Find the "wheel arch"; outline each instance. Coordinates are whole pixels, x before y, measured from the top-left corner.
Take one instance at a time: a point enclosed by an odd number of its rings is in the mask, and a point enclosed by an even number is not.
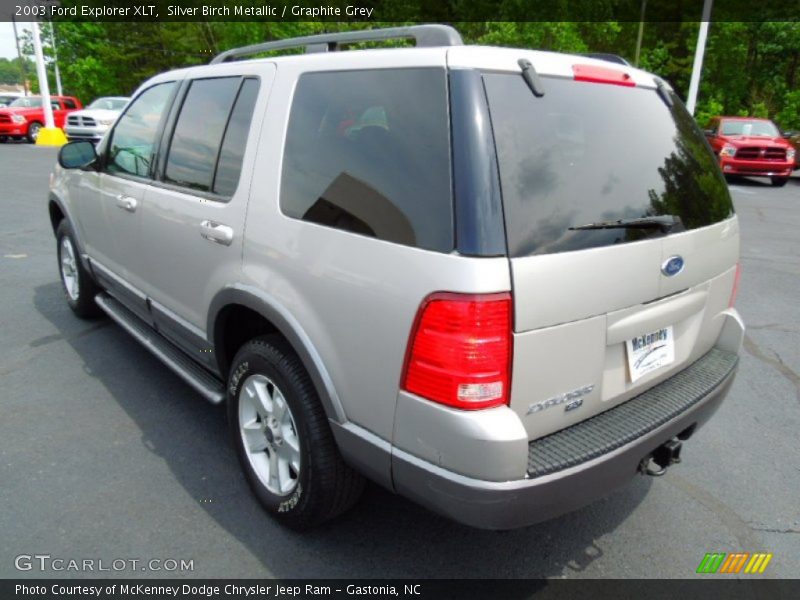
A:
[[[78,247],[81,262],[88,271],[93,274],[91,266],[86,259],[86,252],[81,238],[77,229],[75,221],[71,217],[66,205],[63,201],[57,194],[50,192],[48,198],[48,212],[53,234],[55,235],[60,222],[64,220],[68,222],[73,234],[74,241]]]
[[[210,305],[207,323],[207,334],[214,350],[219,371],[226,378],[233,355],[226,351],[226,323],[230,314],[238,307],[254,312],[263,319],[269,327],[267,332],[274,331],[283,337],[299,357],[310,376],[328,418],[338,423],[346,423],[346,416],[332,380],[312,342],[300,324],[284,306],[262,291],[250,286],[236,285],[225,288],[216,294]]]

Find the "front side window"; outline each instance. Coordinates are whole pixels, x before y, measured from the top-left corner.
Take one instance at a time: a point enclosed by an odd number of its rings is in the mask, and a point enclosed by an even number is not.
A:
[[[451,193],[449,130],[445,71],[437,68],[402,69],[312,73],[301,75],[295,92],[286,138],[280,200],[281,209],[287,216],[387,241],[448,253],[453,247],[453,213]]]
[[[225,77],[227,78],[200,79],[193,81],[185,97],[174,131],[170,145],[164,178],[167,182],[200,191],[211,192],[218,153],[232,107],[242,81],[240,77]]]
[[[160,122],[169,102],[175,87],[175,81],[152,86],[139,95],[120,118],[112,133],[108,151],[108,156],[106,168],[109,173],[134,175],[141,177],[149,177],[155,154]]]
[[[73,109],[77,108],[77,107],[74,101],[70,99],[66,99],[63,101],[67,109]]]

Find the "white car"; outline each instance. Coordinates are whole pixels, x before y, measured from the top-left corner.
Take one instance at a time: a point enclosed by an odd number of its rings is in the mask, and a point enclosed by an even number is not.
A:
[[[100,97],[83,110],[74,112],[69,115],[65,127],[65,132],[69,141],[84,140],[95,142],[99,142],[127,105],[131,98],[127,97]]]

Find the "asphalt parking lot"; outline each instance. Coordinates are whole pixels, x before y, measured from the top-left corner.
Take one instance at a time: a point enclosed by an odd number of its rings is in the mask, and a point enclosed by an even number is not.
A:
[[[800,570],[800,186],[797,175],[785,188],[773,188],[758,180],[743,180],[730,186],[741,222],[743,269],[737,306],[749,326],[738,377],[720,412],[684,447],[684,461],[659,479],[637,477],[629,487],[583,510],[525,529],[502,533],[478,531],[451,522],[372,485],[356,508],[335,522],[303,535],[280,528],[265,515],[249,492],[227,439],[223,408],[211,406],[117,326],[105,319],[86,323],[73,317],[62,297],[46,203],[48,177],[57,152],[24,144],[0,145],[0,324],[0,578],[77,575],[63,572],[15,569],[17,555],[45,554],[70,559],[193,560],[193,571],[176,572],[127,570],[109,573],[87,572],[84,576],[274,577],[567,578],[692,577],[705,552],[773,552],[766,577],[797,577]]]

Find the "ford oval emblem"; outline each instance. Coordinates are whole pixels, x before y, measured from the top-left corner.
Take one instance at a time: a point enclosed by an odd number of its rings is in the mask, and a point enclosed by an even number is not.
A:
[[[665,276],[672,277],[679,274],[684,269],[684,260],[679,254],[668,258],[661,266],[661,271]]]

